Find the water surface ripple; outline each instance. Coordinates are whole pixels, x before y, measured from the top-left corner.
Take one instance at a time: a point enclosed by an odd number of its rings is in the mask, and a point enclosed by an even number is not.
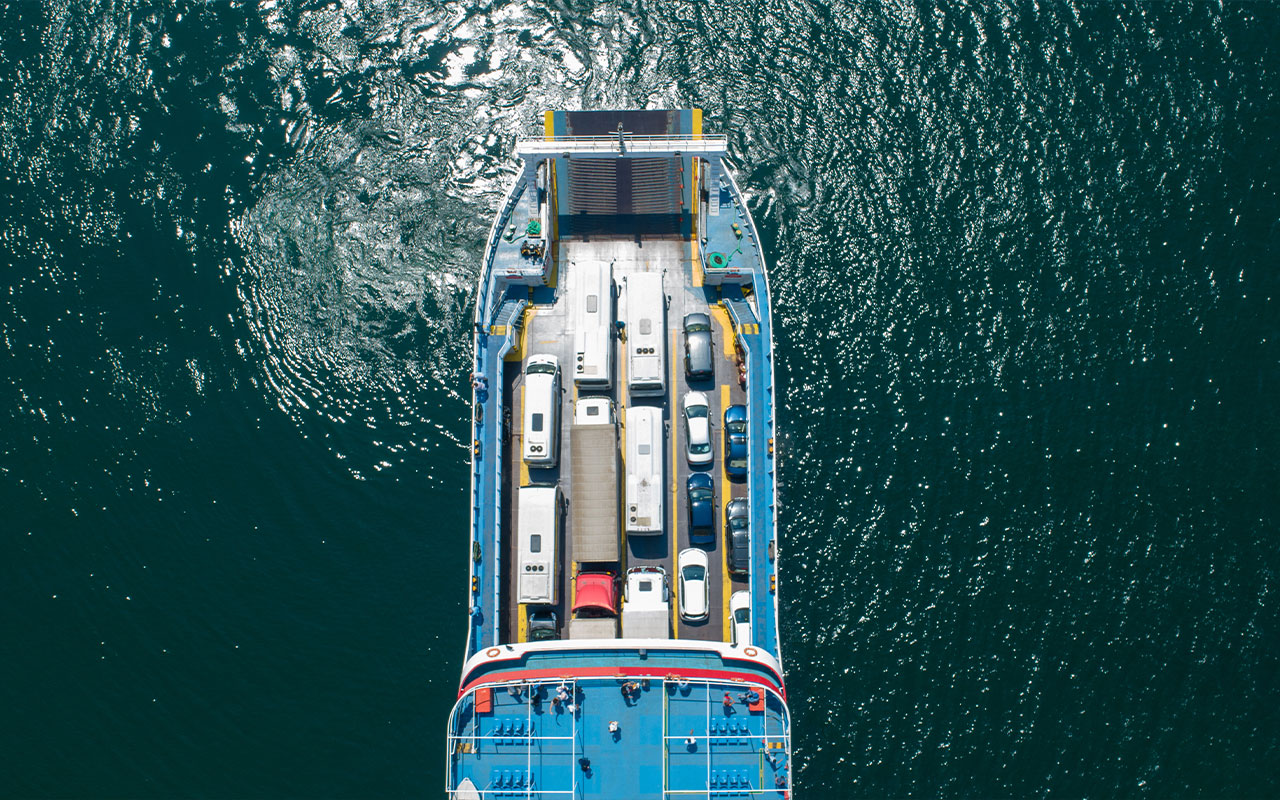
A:
[[[546,108],[703,107],[707,128],[726,132],[765,241],[775,299],[783,560],[780,589],[799,790],[805,797],[1266,796],[1280,777],[1276,603],[1278,320],[1280,13],[1265,5],[809,2],[424,3],[55,0],[0,4],[0,239],[8,284],[0,294],[0,498],[9,650],[3,671],[5,794],[23,797],[437,796],[465,629],[469,323],[484,236],[515,168],[510,149]]]

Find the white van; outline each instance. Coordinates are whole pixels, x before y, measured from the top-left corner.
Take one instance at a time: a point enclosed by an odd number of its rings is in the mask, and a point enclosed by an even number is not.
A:
[[[625,427],[626,437],[626,529],[629,534],[644,535],[660,535],[663,531],[664,495],[663,423],[661,409],[649,406],[631,406],[626,409]]]
[[[523,398],[523,461],[530,466],[549,467],[557,463],[559,437],[560,395],[560,369],[557,357],[547,354],[531,355],[526,365]]]
[[[558,554],[562,501],[560,489],[556,486],[528,486],[519,488],[517,500],[518,512],[517,523],[518,559],[516,566],[518,577],[517,603],[554,605],[558,602]]]

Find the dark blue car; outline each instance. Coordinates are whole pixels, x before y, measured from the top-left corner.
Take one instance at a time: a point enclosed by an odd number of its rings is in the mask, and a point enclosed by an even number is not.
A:
[[[711,544],[714,539],[714,494],[712,477],[704,472],[694,472],[689,475],[687,482],[687,492],[690,542],[694,544]]]
[[[747,420],[746,407],[742,405],[732,405],[725,409],[723,434],[725,471],[731,479],[745,479],[747,472]]]

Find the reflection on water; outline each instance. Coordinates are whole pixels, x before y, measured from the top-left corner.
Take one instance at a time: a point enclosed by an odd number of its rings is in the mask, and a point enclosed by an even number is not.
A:
[[[800,790],[816,795],[1261,794],[1271,783],[1266,692],[1276,666],[1265,645],[1275,553],[1263,536],[1274,527],[1275,278],[1276,14],[1265,8],[986,5],[936,10],[905,5],[589,4],[129,3],[103,1],[0,8],[0,249],[11,269],[0,307],[7,415],[0,429],[0,487],[22,541],[9,545],[24,639],[43,644],[15,668],[41,690],[17,712],[45,723],[10,750],[25,764],[84,749],[94,785],[33,770],[18,778],[16,794],[416,794],[439,783],[442,729],[462,648],[470,306],[491,215],[513,175],[512,144],[550,108],[703,107],[708,129],[726,131],[767,247],[776,305],[784,562],[780,591]]]

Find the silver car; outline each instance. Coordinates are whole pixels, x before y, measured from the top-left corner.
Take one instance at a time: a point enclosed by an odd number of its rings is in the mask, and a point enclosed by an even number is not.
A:
[[[704,465],[712,463],[714,456],[711,445],[710,432],[709,406],[706,395],[701,392],[690,391],[686,393],[684,400],[686,437],[686,454],[688,462],[692,465]]]
[[[739,646],[750,646],[752,641],[751,612],[751,599],[749,591],[737,591],[731,595],[729,603],[730,614],[732,618],[732,644]]]
[[[689,548],[680,552],[677,559],[679,587],[679,605],[681,618],[687,621],[701,621],[707,619],[709,606],[708,599],[709,592],[708,577],[709,561],[706,551],[696,548]]]
[[[713,377],[712,339],[711,321],[709,315],[702,313],[689,313],[684,318],[683,325],[684,329],[685,369],[687,377],[691,379],[709,379]]]

